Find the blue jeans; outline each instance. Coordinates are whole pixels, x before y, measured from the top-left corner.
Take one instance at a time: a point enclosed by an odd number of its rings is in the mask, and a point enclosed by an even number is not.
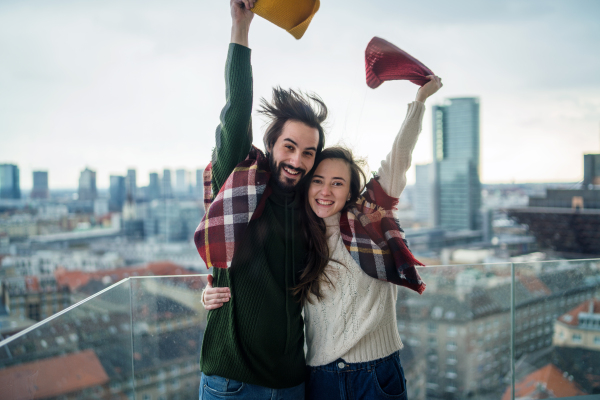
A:
[[[367,399],[407,399],[406,382],[400,361],[399,352],[395,352],[391,355],[374,361],[348,364],[343,359],[339,359],[327,365],[308,368],[309,372],[306,384],[306,398],[310,400],[345,400],[352,399],[356,400]]]
[[[303,383],[295,387],[282,389],[273,389],[241,382],[214,375],[208,376],[202,373],[200,384],[200,400],[219,400],[226,399],[231,400],[235,399],[252,400],[304,400],[305,392],[305,384]]]

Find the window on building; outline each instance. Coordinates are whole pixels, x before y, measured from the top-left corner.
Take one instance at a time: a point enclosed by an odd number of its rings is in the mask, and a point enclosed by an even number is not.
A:
[[[449,341],[446,347],[448,351],[453,351],[457,350],[457,346],[456,342],[452,341]]]
[[[582,338],[581,334],[573,334],[572,337],[572,342],[575,343],[582,343]]]
[[[432,322],[428,323],[428,333],[436,333],[437,331],[437,325],[434,323],[430,323]]]
[[[455,337],[457,334],[457,330],[456,326],[448,326],[446,332],[447,336],[450,337]]]
[[[594,336],[594,344],[596,345],[600,345],[600,336]]]

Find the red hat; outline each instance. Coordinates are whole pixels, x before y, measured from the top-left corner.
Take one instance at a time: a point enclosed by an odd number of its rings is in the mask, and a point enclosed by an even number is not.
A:
[[[367,85],[374,89],[381,85],[384,81],[393,80],[408,80],[420,86],[422,86],[430,81],[426,76],[435,74],[418,60],[396,46],[379,37],[374,37],[369,43],[365,51],[366,75]]]

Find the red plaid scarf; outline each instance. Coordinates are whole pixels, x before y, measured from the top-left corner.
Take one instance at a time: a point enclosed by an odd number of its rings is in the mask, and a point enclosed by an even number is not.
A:
[[[425,284],[420,277],[415,267],[417,265],[424,265],[414,258],[407,245],[403,231],[392,213],[399,200],[387,195],[375,177],[368,182],[365,192],[347,212],[343,213],[340,219],[340,229],[342,240],[353,258],[369,276],[409,288],[416,291],[420,294],[425,290]]]
[[[271,190],[268,184],[271,175],[267,159],[260,150],[252,146],[248,157],[234,169],[216,196],[212,199],[211,172],[211,164],[207,166],[204,173],[204,200],[206,213],[195,232],[194,240],[199,253],[208,267],[225,268],[230,267],[232,259],[249,222],[260,217]],[[425,290],[425,286],[414,266],[422,264],[414,258],[408,247],[402,230],[392,214],[399,199],[388,196],[375,178],[367,184],[367,190],[350,210],[342,215],[340,222],[340,230],[343,241],[353,258],[369,276],[403,286],[421,293]]]

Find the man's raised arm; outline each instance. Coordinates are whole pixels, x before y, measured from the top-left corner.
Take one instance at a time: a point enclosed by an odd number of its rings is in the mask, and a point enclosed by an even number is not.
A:
[[[216,143],[212,156],[212,186],[215,195],[236,166],[247,157],[252,143],[251,118],[252,102],[252,73],[250,61],[251,51],[248,47],[248,38],[249,28],[254,14],[251,10],[256,0],[230,0],[232,23],[231,43],[229,47],[225,71],[226,87],[226,103],[220,115],[220,123],[216,131]]]

